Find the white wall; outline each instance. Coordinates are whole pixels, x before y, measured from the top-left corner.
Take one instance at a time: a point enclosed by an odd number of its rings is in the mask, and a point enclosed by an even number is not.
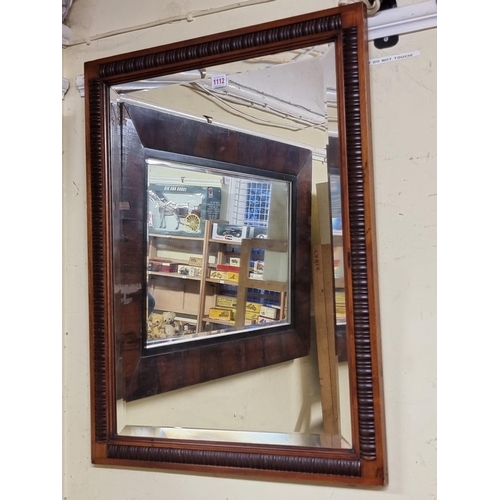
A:
[[[370,43],[370,57],[420,50],[420,57],[379,65],[371,68],[371,83],[379,276],[389,469],[389,485],[382,491],[203,476],[180,473],[112,469],[92,466],[90,462],[90,434],[86,234],[84,102],[73,84],[63,101],[64,275],[64,397],[64,496],[73,500],[96,498],[128,500],[136,499],[191,498],[244,500],[258,497],[264,500],[275,498],[322,500],[331,498],[374,500],[385,496],[395,499],[435,498],[436,480],[436,134],[436,34],[435,30],[403,36],[395,48],[379,52]],[[73,81],[76,76],[83,73],[83,62],[97,58],[330,7],[335,3],[324,0],[278,0],[243,8],[113,37],[65,49],[63,53],[63,76]],[[199,9],[208,9],[208,3],[200,0],[164,3],[154,0],[139,3],[115,0],[106,2],[76,0],[67,22],[73,29],[73,40]],[[210,0],[209,6],[220,6],[225,2]]]

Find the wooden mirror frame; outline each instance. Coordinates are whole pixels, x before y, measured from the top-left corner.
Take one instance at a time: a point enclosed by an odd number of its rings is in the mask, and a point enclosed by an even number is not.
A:
[[[221,475],[255,476],[300,481],[354,485],[384,485],[387,481],[386,449],[382,394],[382,367],[380,351],[370,126],[370,116],[366,7],[361,2],[349,5],[177,43],[85,63],[88,205],[91,385],[92,463],[103,465],[178,470]],[[114,339],[112,310],[113,298],[111,231],[112,207],[110,200],[110,149],[108,129],[109,86],[199,67],[206,67],[277,52],[331,42],[335,42],[337,85],[340,165],[344,243],[347,340],[352,430],[352,449],[339,449],[261,444],[234,443],[121,436],[116,431],[115,410]]]

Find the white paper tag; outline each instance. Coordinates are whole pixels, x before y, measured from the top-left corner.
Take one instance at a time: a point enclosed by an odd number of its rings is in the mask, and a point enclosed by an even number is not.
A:
[[[226,87],[228,84],[227,75],[225,74],[219,74],[221,75],[216,75],[212,76],[211,81],[212,88],[219,88]]]
[[[369,60],[369,65],[376,65],[380,64],[394,61],[398,61],[410,58],[416,57],[420,55],[420,51],[415,51],[396,55],[383,57]]]

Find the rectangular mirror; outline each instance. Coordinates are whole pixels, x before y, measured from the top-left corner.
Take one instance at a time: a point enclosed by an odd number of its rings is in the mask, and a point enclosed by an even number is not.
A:
[[[252,473],[259,476],[360,485],[378,485],[387,483],[382,407],[369,127],[365,7],[357,4],[85,64],[89,181],[89,253],[91,264],[91,335],[94,439],[92,459],[95,464],[154,467],[229,474]]]

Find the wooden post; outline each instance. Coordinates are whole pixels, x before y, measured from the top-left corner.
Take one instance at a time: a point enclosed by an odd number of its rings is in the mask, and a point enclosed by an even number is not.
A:
[[[324,432],[331,434],[340,434],[340,404],[338,370],[338,359],[336,354],[335,337],[335,283],[333,261],[333,248],[331,218],[330,195],[329,182],[317,184],[318,217],[320,236],[320,243],[313,247],[313,275],[317,346],[318,350],[318,363],[324,424]]]
[[[212,228],[212,220],[206,220],[204,233],[203,250],[202,272],[200,284],[198,313],[196,334],[204,331],[203,320],[205,314],[206,292],[206,280],[208,273],[209,248]]]
[[[331,245],[313,245],[313,293],[315,309],[316,340],[317,344],[319,378],[323,420],[323,429],[326,434],[340,434],[340,407],[339,398],[338,365],[335,347],[335,335],[333,290],[333,271],[331,263],[332,257],[328,258],[331,251]]]

